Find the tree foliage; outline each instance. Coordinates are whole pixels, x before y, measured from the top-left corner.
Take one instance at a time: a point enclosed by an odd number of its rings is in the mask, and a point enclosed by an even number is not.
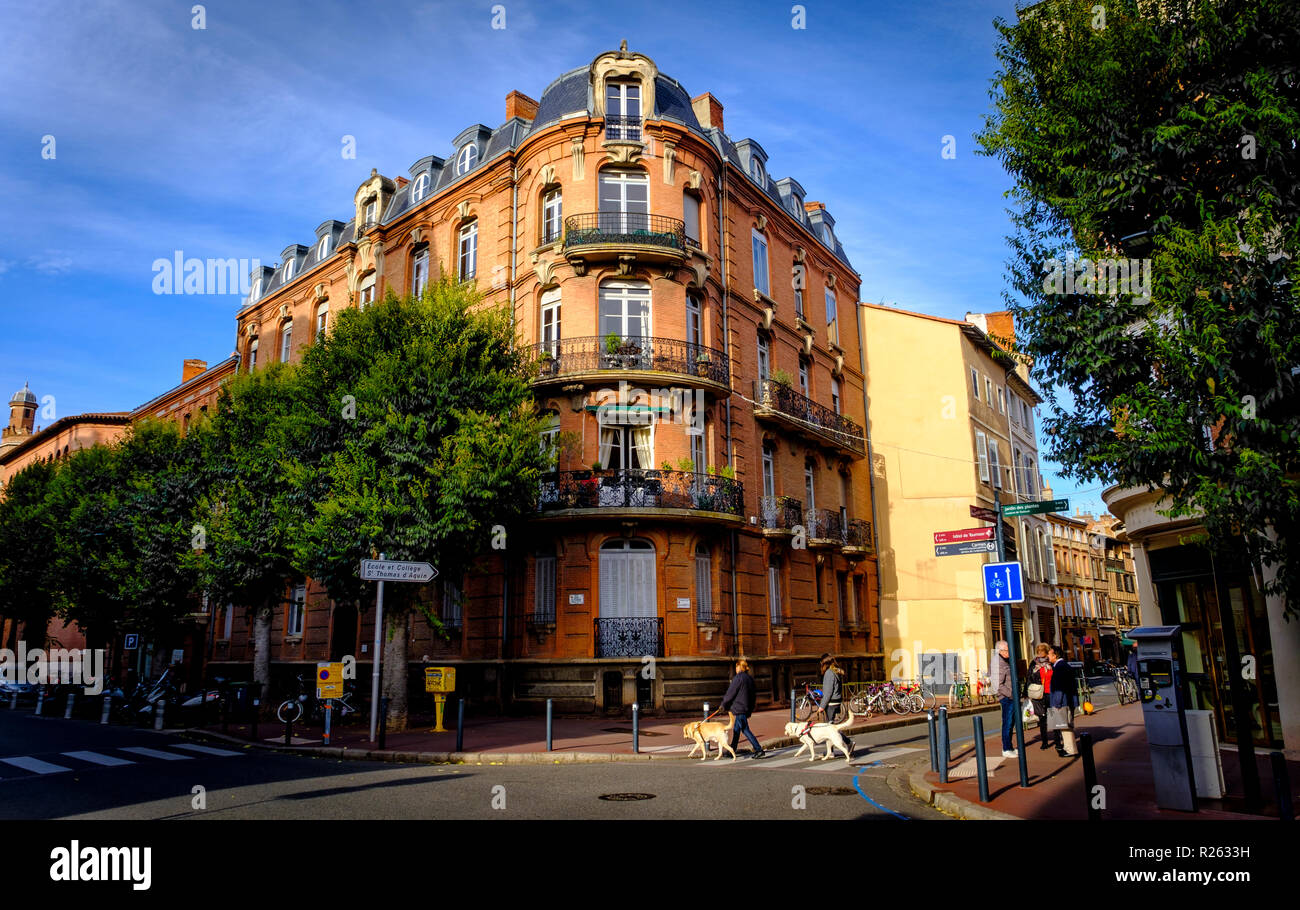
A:
[[[1008,301],[1036,375],[1056,409],[1044,423],[1051,457],[1077,480],[1167,490],[1166,515],[1201,515],[1211,545],[1279,568],[1273,592],[1300,592],[1300,563],[1292,551],[1300,540],[1300,301],[1300,166],[1295,141],[1300,132],[1300,6],[1291,0],[1107,2],[1099,19],[1096,4],[1050,0],[1023,11],[1019,23],[997,22],[999,71],[992,87],[994,109],[978,139],[985,154],[997,157],[1014,178]],[[1082,281],[1054,282],[1049,274],[1063,264],[1071,280],[1097,273],[1096,264],[1149,260],[1150,286],[1091,287]],[[1074,401],[1068,410],[1059,406],[1066,392]]]
[[[0,501],[0,615],[15,619],[24,624],[23,637],[32,647],[44,647],[47,622],[55,612],[58,590],[57,579],[50,556],[54,549],[55,529],[49,515],[47,499],[57,466],[51,463],[38,461],[30,464],[11,478]],[[0,647],[9,647],[13,641],[0,641]]]

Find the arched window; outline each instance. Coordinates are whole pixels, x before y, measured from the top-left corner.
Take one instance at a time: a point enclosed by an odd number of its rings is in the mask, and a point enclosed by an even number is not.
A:
[[[287,320],[284,324],[281,333],[281,343],[280,358],[281,362],[288,362],[292,353],[292,333],[293,325],[292,320]]]
[[[413,205],[421,201],[426,195],[430,185],[430,176],[428,171],[419,175],[411,185],[410,196],[410,202]]]
[[[540,299],[540,314],[539,339],[543,351],[558,358],[560,352],[561,326],[561,289],[557,287],[544,291]]]
[[[329,307],[328,302],[323,302],[318,305],[316,318],[315,335],[315,339],[316,343],[321,343],[324,339],[327,330]]]
[[[542,230],[541,243],[545,244],[559,240],[562,232],[562,187],[556,186],[545,191],[542,197]]]
[[[645,171],[605,170],[599,174],[599,227],[602,232],[624,234],[650,229],[649,204],[649,180]]]
[[[469,280],[475,277],[477,269],[477,224],[476,220],[463,225],[460,229],[458,236],[458,276],[461,281]]]
[[[653,617],[658,616],[655,574],[655,553],[653,545],[648,541],[637,539],[612,539],[603,544],[600,551],[600,595],[599,614],[601,618]],[[638,651],[639,654],[654,652]]]
[[[412,255],[411,278],[411,295],[418,297],[422,295],[428,282],[429,274],[429,250],[427,244]]]
[[[641,141],[641,84],[637,81],[625,81],[609,80],[606,84],[606,140]]]
[[[704,543],[699,543],[696,548],[695,555],[696,613],[698,623],[713,623],[712,584],[712,562],[710,549]]]
[[[282,284],[286,284],[294,277],[296,261],[292,258],[290,258],[284,263]]]
[[[785,618],[782,601],[781,578],[780,579],[781,568],[778,560],[774,558],[769,563],[767,570],[767,583],[770,619],[771,625],[776,626],[782,625]]]
[[[322,262],[329,255],[331,247],[331,235],[327,233],[321,239],[317,249],[317,261]]]
[[[375,278],[374,273],[372,273],[361,281],[358,291],[359,306],[363,309],[373,302],[375,295]]]
[[[472,143],[468,143],[459,150],[456,160],[456,175],[459,176],[464,174],[474,167],[477,162],[479,153],[476,145]]]
[[[752,259],[754,282],[754,287],[765,295],[770,295],[770,289],[768,255],[768,245],[766,236],[756,230],[752,230],[751,234],[752,246]]]
[[[250,303],[256,301],[261,296],[262,288],[262,279],[260,276],[254,280],[249,296],[248,300]]]
[[[698,247],[701,245],[701,219],[700,202],[697,196],[688,191],[683,194],[683,208],[686,240]]]
[[[553,413],[547,416],[540,435],[540,445],[542,454],[550,461],[550,469],[554,470],[558,456],[558,437],[560,430],[560,416]]]
[[[623,339],[651,337],[651,287],[646,281],[612,280],[601,284],[599,294],[599,331],[602,339],[613,333]]]
[[[248,364],[248,372],[252,372],[256,367],[257,363],[257,357],[259,341],[256,337],[249,343]]]

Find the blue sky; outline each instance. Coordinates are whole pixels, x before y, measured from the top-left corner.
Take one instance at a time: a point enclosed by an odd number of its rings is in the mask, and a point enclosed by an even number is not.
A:
[[[507,92],[516,89],[536,98],[554,77],[627,40],[693,94],[710,91],[724,104],[727,134],[761,142],[774,177],[793,176],[835,216],[837,233],[862,278],[861,299],[959,319],[968,311],[1002,310],[1008,178],[995,161],[974,155],[973,137],[989,107],[996,16],[1014,17],[1012,0],[951,0],[851,3],[805,2],[806,29],[793,29],[791,2],[631,3],[503,2],[506,28],[492,29],[494,3],[207,2],[205,30],[192,29],[191,2],[4,2],[0,13],[0,197],[11,201],[0,239],[0,286],[6,329],[0,336],[0,395],[29,382],[38,396],[54,395],[56,415],[134,408],[179,382],[184,357],[217,362],[232,353],[237,296],[154,295],[153,260],[174,256],[258,259],[271,265],[290,242],[310,243],[316,225],[329,218],[348,221],[353,193],[371,168],[396,176],[424,155],[449,156],[453,137],[471,123],[500,124]],[[1102,509],[1095,484],[1070,504]],[[1043,463],[1057,496],[1075,490]],[[340,155],[343,135],[356,136],[356,160]],[[956,137],[956,158],[939,155],[945,134]],[[54,159],[41,157],[47,135],[54,137]]]

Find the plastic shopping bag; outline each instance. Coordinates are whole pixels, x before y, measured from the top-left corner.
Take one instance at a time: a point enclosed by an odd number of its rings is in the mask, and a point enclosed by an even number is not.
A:
[[[1033,724],[1037,722],[1037,716],[1031,701],[1025,700],[1022,704],[1022,719],[1024,724]]]
[[[1064,707],[1051,707],[1048,711],[1049,728],[1056,730],[1070,729],[1070,720],[1068,708]]]

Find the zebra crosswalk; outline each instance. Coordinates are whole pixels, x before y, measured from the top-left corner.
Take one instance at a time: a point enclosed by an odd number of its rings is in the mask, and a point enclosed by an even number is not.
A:
[[[851,763],[846,763],[841,753],[835,752],[831,760],[823,761],[824,746],[818,747],[816,758],[810,761],[806,749],[802,755],[797,755],[798,747],[792,746],[782,749],[769,751],[766,759],[757,761],[748,757],[749,753],[742,752],[738,761],[732,761],[729,755],[718,761],[712,754],[706,762],[697,760],[693,763],[699,768],[714,770],[731,769],[792,770],[825,773],[855,774],[862,770],[897,757],[922,751],[918,748],[904,747],[859,750]]]
[[[61,773],[132,765],[155,761],[178,761],[204,757],[240,757],[242,752],[190,743],[168,743],[166,748],[152,748],[133,746],[124,746],[98,750],[79,750],[43,754],[39,756],[16,756],[0,757],[0,782],[4,782]]]

